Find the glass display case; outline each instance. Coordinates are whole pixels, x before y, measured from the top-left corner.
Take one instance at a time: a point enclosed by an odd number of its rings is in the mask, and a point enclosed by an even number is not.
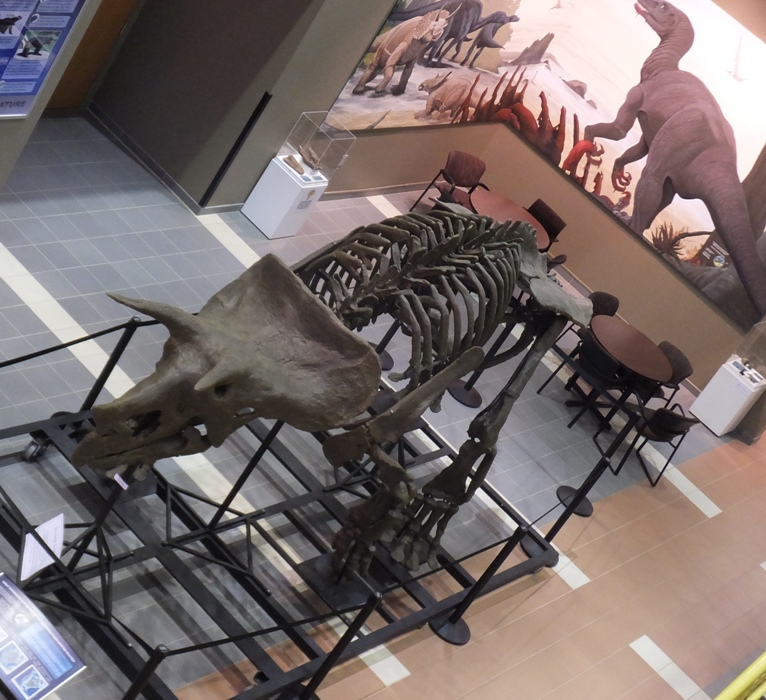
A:
[[[735,352],[747,367],[755,370],[762,375],[766,377],[766,321],[762,321],[754,325],[742,340]]]
[[[305,174],[311,177],[312,171],[318,171],[328,180],[343,163],[356,137],[344,127],[340,122],[325,111],[303,113],[288,136],[278,154],[279,158],[301,175]]]

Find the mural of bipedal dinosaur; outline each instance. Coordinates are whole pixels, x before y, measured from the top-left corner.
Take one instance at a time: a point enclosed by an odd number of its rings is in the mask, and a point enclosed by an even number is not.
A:
[[[469,67],[473,68],[476,61],[484,50],[488,48],[500,49],[504,46],[496,41],[495,37],[501,28],[507,24],[519,21],[518,15],[509,15],[503,11],[499,11],[482,18],[473,28],[478,31],[465,57],[461,62],[464,67],[470,60]],[[456,51],[453,59],[457,57],[459,51]],[[471,60],[471,55],[475,50],[476,52]]]
[[[451,16],[447,10],[436,10],[406,21],[381,35],[374,41],[371,48],[376,53],[353,90],[353,94],[362,94],[368,89],[367,84],[383,71],[383,78],[375,88],[374,96],[383,96],[398,66],[404,67],[398,84],[390,90],[393,95],[403,94],[415,64],[422,56],[431,43],[438,40],[444,32]]]
[[[705,205],[731,257],[740,279],[760,318],[766,314],[766,269],[756,249],[756,240],[750,221],[745,194],[736,169],[736,146],[733,131],[712,94],[699,78],[679,68],[679,61],[690,49],[694,40],[694,31],[688,16],[665,0],[637,0],[635,9],[660,38],[660,42],[643,64],[640,82],[629,91],[613,122],[590,125],[584,129],[584,142],[576,143],[573,150],[581,153],[594,146],[594,139],[623,140],[637,119],[642,131],[642,139],[615,159],[611,179],[616,190],[625,191],[632,178],[624,169],[627,164],[646,158],[646,162],[635,189],[633,211],[629,225],[640,236],[677,195],[685,199],[700,199]]]

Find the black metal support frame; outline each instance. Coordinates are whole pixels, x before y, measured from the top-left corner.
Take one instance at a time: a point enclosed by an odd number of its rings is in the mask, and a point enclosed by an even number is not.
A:
[[[257,420],[246,427],[260,444],[225,498],[217,502],[174,484],[155,468],[155,494],[165,508],[165,526],[150,523],[122,487],[87,468],[79,471],[89,490],[100,498],[91,522],[76,526],[82,531],[68,542],[60,560],[21,585],[35,601],[72,614],[132,683],[123,700],[144,697],[150,700],[173,700],[175,695],[162,680],[162,661],[167,657],[232,644],[258,669],[260,682],[237,695],[237,700],[254,700],[275,695],[308,698],[335,663],[348,659],[458,609],[464,611],[474,598],[557,562],[557,553],[541,535],[529,534],[540,550],[531,558],[498,573],[499,564],[490,567],[477,584],[460,562],[507,540],[494,541],[482,549],[457,558],[442,548],[438,554],[442,574],[451,576],[462,590],[444,599],[436,600],[421,580],[435,574],[431,571],[415,576],[393,560],[382,547],[376,555],[376,563],[386,576],[363,582],[372,594],[363,610],[349,625],[355,633],[344,635],[329,654],[315,643],[311,630],[333,618],[346,619],[355,609],[340,607],[317,581],[305,580],[322,603],[312,616],[296,619],[255,572],[251,536],[257,533],[291,571],[301,573],[300,565],[267,526],[269,518],[284,517],[321,557],[331,550],[301,511],[308,506],[319,508],[339,526],[345,519],[348,493],[367,498],[377,486],[365,466],[359,464],[354,477],[328,486],[296,457],[281,438],[282,424],[269,425]],[[113,580],[116,572],[149,560],[157,561],[219,627],[222,639],[181,649],[168,649],[156,640],[144,640],[113,616]],[[53,445],[68,460],[76,443],[76,432],[90,417],[90,410],[137,328],[155,324],[134,319],[124,325],[15,360],[25,361],[115,331],[123,334],[79,411],[0,430],[0,440],[33,434],[39,447]],[[302,493],[264,508],[242,513],[231,505],[267,451],[300,485]],[[196,573],[192,563],[197,559],[220,566],[275,625],[266,629],[248,630]],[[34,526],[0,487],[0,534],[17,551],[21,551],[26,533],[34,533]],[[426,423],[420,427],[438,448],[425,455],[406,435],[396,449],[409,466],[454,453]],[[266,635],[278,630],[308,661],[285,672],[270,654]],[[106,521],[116,520],[141,543],[127,552],[113,555]],[[516,525],[514,532],[526,532],[529,523],[487,484],[482,489]],[[414,612],[404,617],[388,608],[387,595],[408,596]],[[374,631],[361,629],[372,612],[379,618]],[[0,459],[0,467],[19,461],[17,454]],[[199,514],[205,508],[214,512],[210,518]],[[297,685],[313,677],[306,688]]]

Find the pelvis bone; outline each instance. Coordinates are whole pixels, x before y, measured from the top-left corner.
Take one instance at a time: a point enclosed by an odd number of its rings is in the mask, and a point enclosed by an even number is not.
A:
[[[256,417],[277,419],[309,432],[341,426],[367,408],[378,386],[381,371],[377,357],[369,345],[348,331],[276,256],[267,255],[210,299],[196,316],[162,303],[126,299],[113,294],[115,300],[163,323],[171,333],[154,373],[114,401],[94,408],[95,430],[87,434],[75,449],[72,459],[74,465],[105,469],[134,464],[151,464],[161,458],[195,453],[223,443],[227,436]]]

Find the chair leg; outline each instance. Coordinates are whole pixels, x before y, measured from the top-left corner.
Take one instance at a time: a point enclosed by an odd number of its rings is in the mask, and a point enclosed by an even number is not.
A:
[[[674,456],[682,440],[673,446],[673,450],[655,479],[653,479],[645,461],[640,453],[640,449],[646,444],[646,440],[636,452],[637,456],[646,475],[652,487],[655,487],[659,482],[667,468],[669,467]]]
[[[568,424],[567,427],[570,428],[581,418],[584,413],[594,405],[598,397],[598,391],[594,389],[585,396],[582,408]]]
[[[611,464],[608,465],[613,474],[618,475],[624,466],[627,460],[630,455],[634,450],[640,438],[640,435],[636,435],[629,445],[627,450],[621,459],[616,468],[612,468]],[[640,445],[639,450],[642,448],[646,441],[645,439],[644,442]],[[638,456],[638,449],[636,452]]]
[[[409,211],[413,211],[420,202],[425,195],[428,190],[432,187],[437,180],[441,174],[441,171],[426,187],[415,202],[411,207]]]
[[[614,405],[606,416],[604,420],[604,426],[609,424],[616,414],[623,408],[632,392],[630,389],[625,389],[617,400]]]

